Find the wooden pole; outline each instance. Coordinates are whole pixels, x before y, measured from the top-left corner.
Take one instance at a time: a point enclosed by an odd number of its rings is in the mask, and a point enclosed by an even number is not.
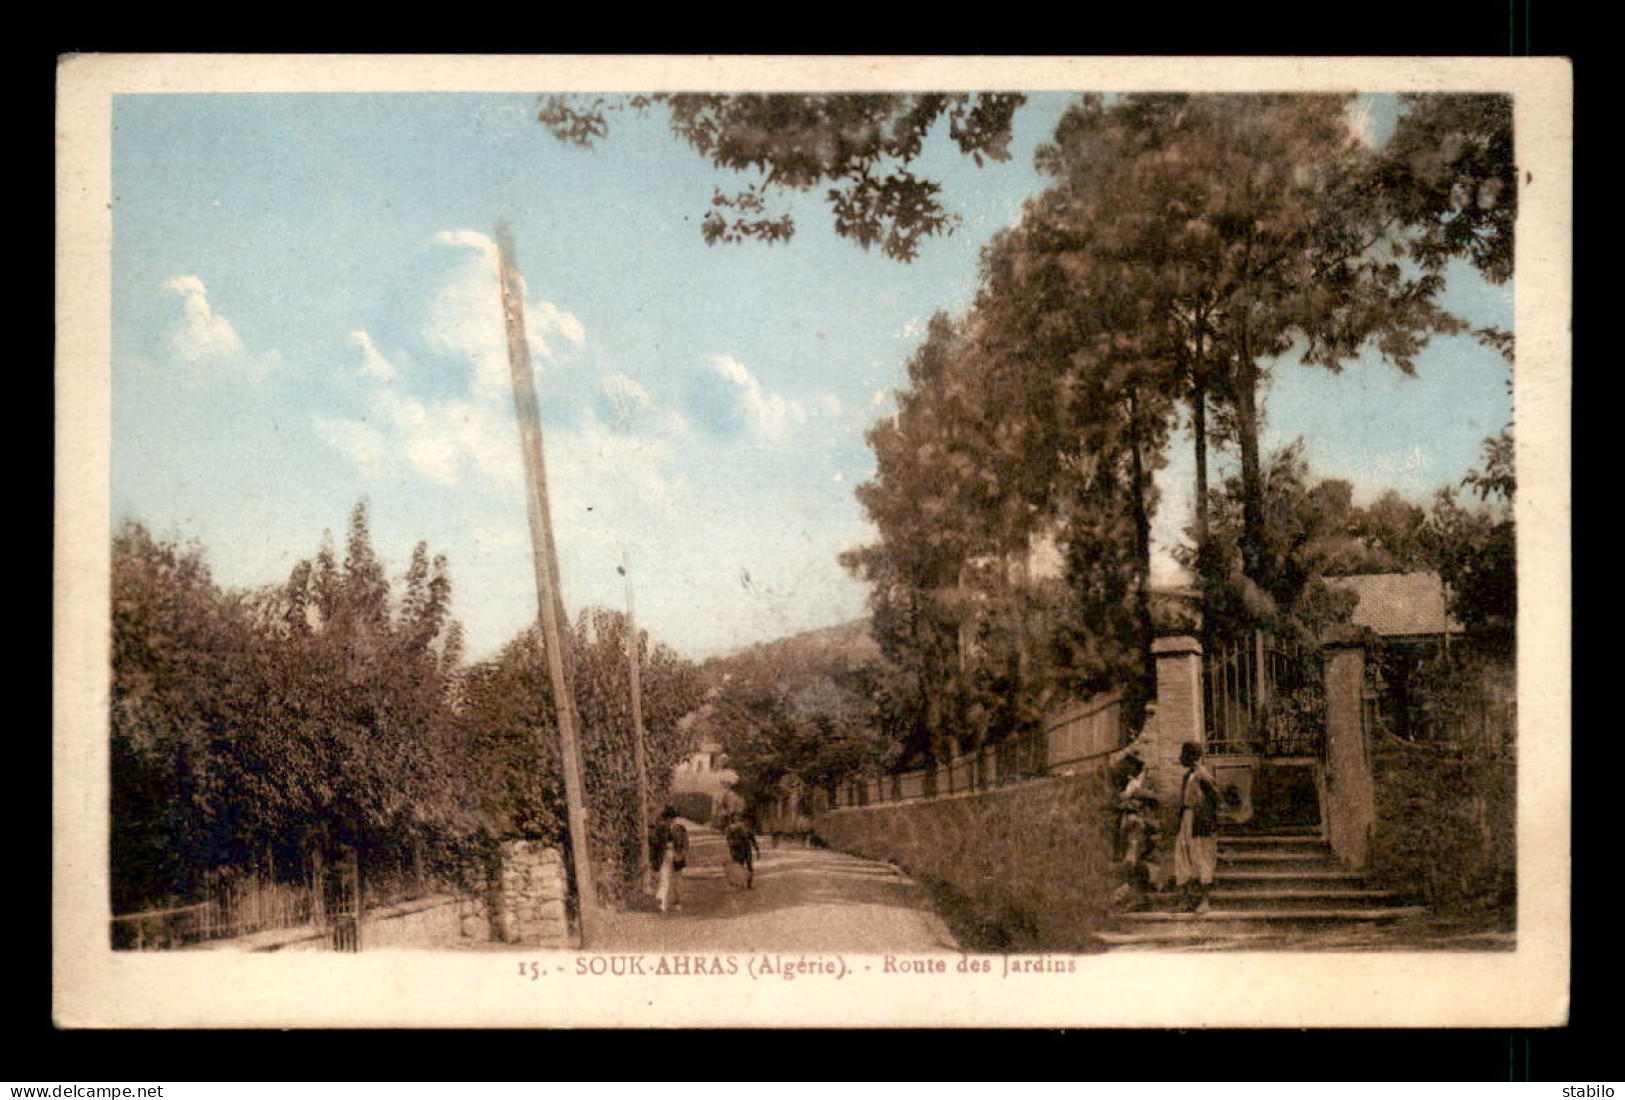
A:
[[[641,696],[640,664],[641,660],[641,640],[636,626],[633,583],[630,566],[629,552],[623,549],[623,563],[620,570],[626,580],[627,624],[627,648],[629,667],[630,693],[635,739],[635,746],[639,796],[638,813],[642,878],[646,892],[653,892],[653,870],[650,864],[650,827],[648,819],[649,791]]]
[[[567,811],[580,912],[582,946],[590,945],[599,910],[591,865],[582,767],[573,697],[566,673],[563,636],[564,621],[557,557],[549,505],[541,423],[512,242],[505,225],[497,225],[499,280],[506,331],[511,377],[526,475],[527,505],[531,532],[540,624],[557,719]]]

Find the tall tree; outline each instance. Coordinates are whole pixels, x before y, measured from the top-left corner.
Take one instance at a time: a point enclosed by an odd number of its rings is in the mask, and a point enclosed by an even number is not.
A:
[[[912,695],[920,725],[905,737],[907,758],[942,758],[1020,724],[1029,649],[1017,582],[1040,511],[1031,499],[1029,423],[1021,408],[1031,398],[988,364],[978,335],[938,314],[909,365],[910,386],[898,394],[898,413],[868,433],[877,457],[877,475],[858,489],[858,498],[882,535],[879,543],[842,557],[847,566],[873,586],[871,602],[877,639],[893,667],[908,683],[887,691],[893,701]]]
[[[973,552],[976,534],[961,522],[964,454],[957,446],[968,427],[947,408],[953,391],[950,379],[962,342],[955,325],[941,313],[929,322],[927,336],[908,364],[910,386],[898,394],[896,415],[877,424],[867,435],[877,459],[877,474],[857,489],[858,500],[882,534],[879,544],[843,555],[845,565],[872,585],[871,600],[877,643],[899,673],[909,681],[921,724],[907,736],[906,755],[950,753],[950,724],[945,709],[959,650],[959,617],[952,603],[963,565]]]
[[[1005,463],[1027,510],[1018,529],[1025,534],[1048,526],[1067,549],[1075,607],[1073,660],[1088,688],[1126,682],[1137,699],[1151,691],[1151,530],[1157,501],[1153,474],[1162,464],[1176,399],[1183,384],[1152,296],[1157,289],[1114,253],[1114,214],[1104,194],[1085,188],[1072,193],[1059,187],[1028,203],[1021,224],[996,238],[984,253],[983,286],[976,308],[994,391],[1027,394],[1027,402],[1001,410],[1025,430],[1005,433],[1021,442],[1020,454]],[[1100,573],[1105,567],[1123,571],[1109,578]]]
[[[1429,521],[1429,540],[1440,572],[1448,588],[1451,613],[1465,626],[1470,636],[1491,653],[1509,655],[1515,651],[1517,612],[1517,553],[1514,505],[1516,490],[1514,433],[1510,426],[1483,442],[1483,464],[1465,477],[1460,488],[1470,490],[1480,499],[1477,507],[1463,504],[1456,489],[1445,488],[1437,494]]]
[[[155,538],[144,526],[130,521],[115,534],[112,549],[112,673],[110,706],[111,766],[111,880],[113,908],[117,913],[193,894],[216,864],[240,855],[234,834],[231,793],[238,775],[233,733],[237,713],[248,695],[237,659],[246,649],[232,604],[213,582],[201,548]]]
[[[1247,582],[1268,589],[1264,469],[1260,454],[1261,390],[1273,363],[1294,349],[1303,363],[1337,370],[1369,346],[1407,373],[1429,334],[1461,328],[1435,301],[1444,281],[1436,271],[1404,266],[1403,223],[1372,188],[1372,154],[1349,127],[1350,95],[1159,95],[1125,96],[1112,104],[1087,96],[1061,120],[1054,143],[1040,151],[1040,165],[1057,177],[1056,203],[1072,224],[1093,230],[1085,238],[1097,261],[1113,266],[1144,303],[1152,345],[1182,376],[1195,430],[1198,487],[1206,486],[1209,403],[1216,400],[1239,453],[1242,499],[1241,571]],[[1199,494],[1197,539],[1204,539],[1206,494]]]

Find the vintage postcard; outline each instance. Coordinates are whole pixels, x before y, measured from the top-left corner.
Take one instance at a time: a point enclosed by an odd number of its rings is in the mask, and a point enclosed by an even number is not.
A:
[[[1563,1025],[1569,996],[1571,68],[1558,59],[79,56],[59,66],[53,1017],[61,1027],[1495,1027]]]

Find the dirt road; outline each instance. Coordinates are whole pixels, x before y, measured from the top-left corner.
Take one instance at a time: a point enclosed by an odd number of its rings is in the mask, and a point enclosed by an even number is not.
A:
[[[958,948],[944,921],[932,911],[925,889],[890,865],[819,849],[785,844],[775,849],[765,837],[752,890],[733,887],[725,882],[726,846],[714,829],[690,825],[690,860],[683,876],[682,911],[668,914],[631,912],[606,914],[594,936],[593,950],[692,950],[702,952],[748,951],[949,952]]]

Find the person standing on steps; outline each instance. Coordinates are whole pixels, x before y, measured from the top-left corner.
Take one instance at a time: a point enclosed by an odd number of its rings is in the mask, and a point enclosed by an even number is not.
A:
[[[1138,754],[1128,754],[1120,762],[1117,769],[1118,844],[1121,855],[1122,882],[1112,896],[1114,903],[1121,909],[1132,910],[1142,906],[1147,895],[1154,889],[1152,863],[1156,851],[1159,832],[1156,822],[1158,798],[1151,774]]]
[[[686,828],[677,818],[677,813],[673,807],[667,806],[661,812],[651,838],[651,858],[658,868],[657,902],[662,913],[681,909],[681,876],[686,863],[688,837]]]
[[[1188,742],[1181,747],[1180,762],[1186,769],[1181,783],[1179,828],[1174,847],[1175,882],[1179,889],[1184,909],[1201,916],[1210,910],[1208,895],[1211,891],[1217,862],[1217,835],[1219,796],[1213,776],[1202,763],[1203,748],[1195,742]]]

